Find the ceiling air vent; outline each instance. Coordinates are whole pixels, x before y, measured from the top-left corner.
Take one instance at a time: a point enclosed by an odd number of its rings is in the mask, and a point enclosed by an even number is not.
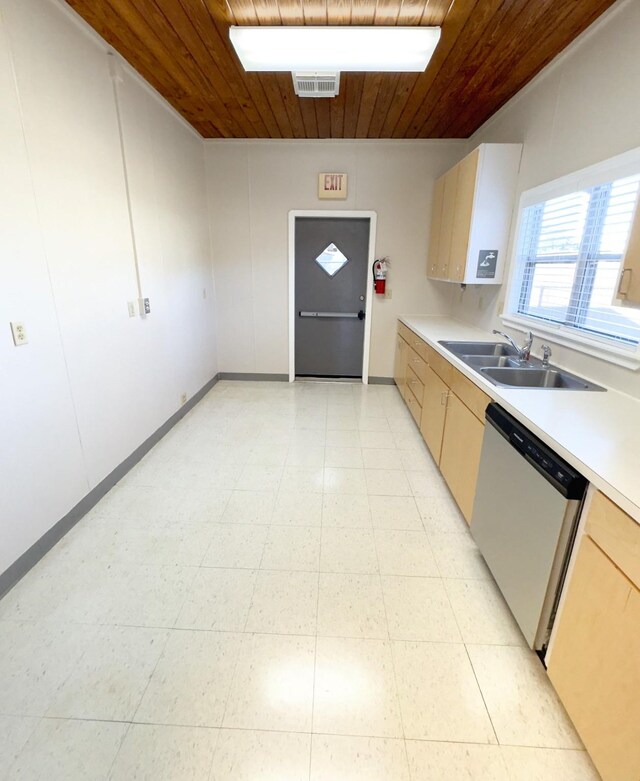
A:
[[[292,72],[295,92],[299,97],[325,98],[336,97],[339,93],[339,86],[340,76],[339,72]]]

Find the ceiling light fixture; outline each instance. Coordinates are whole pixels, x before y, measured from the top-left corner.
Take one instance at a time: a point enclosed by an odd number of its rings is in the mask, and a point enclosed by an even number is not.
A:
[[[333,71],[419,72],[424,71],[434,51],[440,37],[440,27],[393,27],[315,26],[245,27],[231,26],[230,39],[246,71],[310,71],[314,72]]]

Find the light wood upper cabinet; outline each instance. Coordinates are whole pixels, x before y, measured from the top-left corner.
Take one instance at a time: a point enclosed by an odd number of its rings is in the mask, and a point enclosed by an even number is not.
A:
[[[627,248],[622,266],[618,289],[618,299],[631,303],[640,303],[640,199],[639,199],[636,210]]]
[[[434,279],[475,284],[501,284],[515,195],[516,182],[522,146],[518,144],[482,144],[436,181],[432,206],[427,276]]]
[[[451,258],[451,251],[453,228],[455,217],[455,207],[457,188],[458,166],[444,174],[443,201],[439,232],[437,262],[437,278],[447,278],[449,274],[449,266]]]
[[[449,389],[443,380],[429,366],[424,379],[422,415],[420,430],[427,445],[436,462],[440,464],[440,458],[447,408]]]
[[[441,223],[444,197],[445,176],[442,176],[435,181],[433,192],[431,226],[429,235],[428,266],[427,272],[428,276],[437,277],[439,247],[440,237],[440,227]]]
[[[479,149],[476,149],[459,163],[456,167],[457,171],[456,192],[453,213],[453,222],[450,246],[450,267],[448,273],[448,278],[455,281],[462,281],[464,278],[471,234],[471,224],[479,159]]]
[[[588,536],[582,539],[568,585],[564,602],[557,620],[553,646],[547,658],[549,676],[593,761],[604,781],[638,781],[640,775],[640,592]]]

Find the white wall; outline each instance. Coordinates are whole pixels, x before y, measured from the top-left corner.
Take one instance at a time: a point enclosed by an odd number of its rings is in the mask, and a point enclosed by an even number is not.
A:
[[[640,145],[640,106],[638,87],[640,83],[640,3],[636,0],[621,0],[588,30],[472,137],[469,147],[485,142],[505,142],[522,141],[524,145],[517,197],[524,191]],[[640,398],[640,374],[554,344],[554,361]],[[455,292],[452,312],[454,316],[487,328],[500,327],[499,313],[503,310],[507,285],[502,289],[471,287],[464,293]]]
[[[213,257],[218,299],[219,370],[223,372],[288,373],[288,212],[295,209],[372,210],[377,213],[376,256],[390,256],[392,265],[388,284],[392,291],[392,299],[376,298],[373,304],[370,376],[392,376],[397,315],[411,313],[446,314],[450,307],[451,289],[426,280],[426,262],[432,186],[435,178],[461,158],[466,150],[465,142],[449,141],[404,142],[374,141],[213,141],[206,143],[206,155]],[[317,174],[323,171],[339,171],[348,173],[348,198],[344,201],[319,201],[317,197]]]
[[[128,317],[127,302],[138,296],[116,109],[105,44],[61,2],[53,0],[0,0],[0,172],[0,402],[0,574],[180,407],[180,394],[194,395],[216,372],[214,307],[202,140],[136,75],[122,63],[121,108],[143,294],[151,299],[152,313],[147,319]],[[9,328],[11,319],[25,322],[30,344],[14,348]]]

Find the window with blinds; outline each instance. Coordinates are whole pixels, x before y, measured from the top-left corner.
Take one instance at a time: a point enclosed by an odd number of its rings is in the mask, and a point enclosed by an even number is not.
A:
[[[620,346],[637,346],[640,342],[640,312],[620,305],[615,301],[621,262],[627,243],[640,187],[640,174],[604,183],[527,206],[522,211],[518,248],[518,275],[519,293],[514,303],[518,314],[574,329],[584,334],[611,340]]]

